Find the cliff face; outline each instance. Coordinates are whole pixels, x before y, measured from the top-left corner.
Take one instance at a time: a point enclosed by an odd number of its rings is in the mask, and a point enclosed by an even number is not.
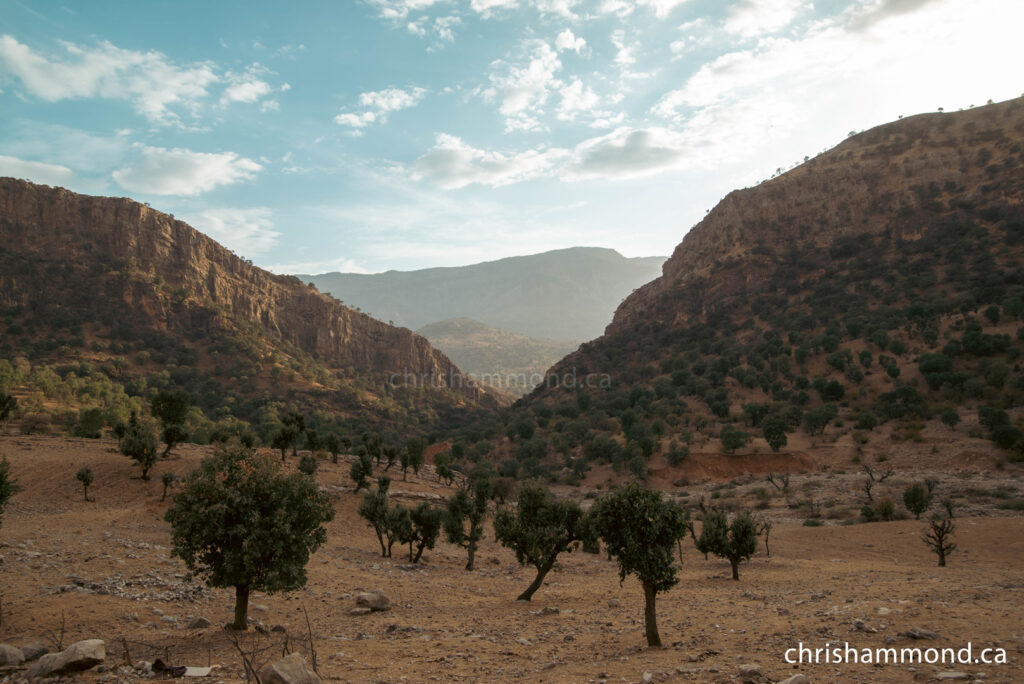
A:
[[[461,396],[494,407],[494,399],[461,378],[460,370],[423,338],[406,329],[390,326],[349,308],[289,276],[277,276],[254,266],[179,220],[128,199],[84,196],[69,191],[7,178],[0,179],[0,247],[9,263],[20,258],[47,266],[41,269],[12,269],[0,273],[0,305],[64,308],[87,297],[113,297],[108,306],[127,305],[126,316],[144,316],[158,329],[175,325],[175,316],[190,316],[189,329],[212,332],[212,322],[224,317],[277,341],[294,345],[330,367],[349,367],[386,375],[397,374],[434,387],[450,387]],[[54,271],[74,272],[76,277],[62,281],[51,277]],[[104,291],[82,292],[91,287]]]
[[[942,211],[957,203],[966,206],[987,200],[998,177],[998,193],[1017,202],[1024,194],[1024,155],[1020,149],[1024,133],[1024,100],[1017,99],[956,113],[918,115],[884,125],[853,136],[831,150],[770,181],[729,194],[685,236],[663,268],[662,276],[634,292],[621,304],[605,334],[621,333],[642,322],[673,326],[697,321],[713,308],[726,306],[756,293],[775,269],[779,256],[828,246],[844,238],[885,234],[899,241],[915,241]]]

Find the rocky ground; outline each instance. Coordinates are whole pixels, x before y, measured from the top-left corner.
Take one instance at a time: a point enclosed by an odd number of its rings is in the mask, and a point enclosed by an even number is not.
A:
[[[620,584],[615,564],[602,556],[573,553],[528,604],[513,600],[533,576],[488,534],[474,572],[465,572],[461,550],[443,543],[416,566],[401,558],[381,559],[373,533],[357,516],[346,464],[323,462],[317,480],[338,494],[338,514],[328,529],[328,543],[312,557],[307,588],[286,594],[255,595],[249,612],[255,627],[237,642],[221,626],[229,621],[234,593],[190,582],[180,561],[171,558],[160,475],[167,470],[184,475],[208,450],[186,445],[156,467],[153,480],[144,483],[111,441],[0,436],[0,456],[6,456],[22,489],[11,501],[0,527],[1,642],[20,647],[39,640],[55,651],[85,639],[103,639],[106,661],[76,677],[84,681],[113,682],[147,677],[131,665],[160,659],[169,666],[213,666],[209,680],[238,680],[244,677],[241,649],[259,666],[291,649],[310,657],[311,642],[323,679],[347,682],[516,681],[542,682],[779,681],[801,672],[812,682],[876,682],[933,681],[951,671],[989,682],[1019,682],[1024,644],[1024,519],[1019,516],[1020,470],[939,462],[934,472],[912,471],[911,452],[871,466],[876,472],[895,471],[874,493],[895,495],[912,479],[931,475],[959,506],[957,551],[942,569],[920,539],[923,523],[912,520],[851,525],[862,498],[863,464],[813,461],[793,474],[788,493],[779,492],[755,472],[721,482],[703,480],[674,490],[683,500],[751,507],[773,521],[770,558],[761,550],[732,582],[726,561],[705,559],[685,542],[679,585],[659,598],[658,617],[665,648],[651,651],[644,645],[642,591],[633,578]],[[857,648],[897,647],[1005,648],[1008,664],[942,665],[786,664],[783,654],[801,642],[814,649],[846,641]],[[446,497],[448,490],[427,473],[391,485],[397,501]],[[390,609],[352,616],[359,592],[381,589],[390,600]],[[97,475],[87,503],[73,474],[86,465]],[[25,669],[0,668],[0,680],[20,678]],[[823,526],[803,526],[808,515],[821,515]]]

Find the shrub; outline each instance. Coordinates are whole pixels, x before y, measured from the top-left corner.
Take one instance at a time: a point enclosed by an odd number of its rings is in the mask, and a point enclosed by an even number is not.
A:
[[[83,496],[85,501],[89,501],[87,490],[94,480],[94,475],[90,468],[86,467],[81,467],[76,474],[76,479],[83,485]]]
[[[701,534],[696,544],[698,550],[705,554],[712,553],[730,561],[733,581],[739,579],[738,571],[739,563],[750,558],[756,550],[758,533],[757,525],[749,513],[743,513],[734,517],[730,524],[724,511],[712,510],[705,515]]]

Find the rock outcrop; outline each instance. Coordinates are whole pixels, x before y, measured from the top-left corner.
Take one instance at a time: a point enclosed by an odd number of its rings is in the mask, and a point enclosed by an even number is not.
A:
[[[130,199],[89,196],[4,177],[0,181],[0,254],[10,266],[0,270],[0,306],[66,308],[88,306],[88,297],[109,299],[109,306],[120,305],[147,319],[156,330],[168,329],[186,319],[192,334],[215,333],[222,319],[228,318],[236,326],[298,348],[331,367],[347,367],[401,378],[401,382],[449,389],[482,405],[495,406],[493,399],[462,376],[458,368],[424,338],[353,310],[290,276],[274,275],[251,264],[183,222]]]

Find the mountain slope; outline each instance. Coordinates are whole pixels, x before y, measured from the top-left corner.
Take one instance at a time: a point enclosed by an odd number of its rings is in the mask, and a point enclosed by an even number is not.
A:
[[[312,404],[373,420],[395,412],[396,396],[415,391],[387,382],[393,373],[430,387],[438,407],[472,403],[494,406],[494,400],[473,385],[459,381],[458,367],[421,337],[352,310],[291,277],[273,275],[251,265],[186,224],[129,199],[92,197],[12,179],[0,179],[0,306],[4,307],[8,328],[0,354],[28,354],[31,358],[104,362],[129,350],[134,354],[119,361],[126,377],[144,375],[169,363],[171,373],[212,410],[234,411],[216,397],[227,389],[239,401],[255,402],[306,397]],[[48,337],[73,342],[51,350],[41,341]],[[434,408],[426,405],[413,410],[430,413]]]
[[[788,441],[803,449],[843,444],[855,458],[885,460],[892,450],[913,449],[924,429],[949,435],[931,448],[953,459],[1024,458],[1024,377],[1021,360],[1024,331],[1024,100],[1019,99],[957,113],[917,115],[861,133],[786,174],[753,188],[732,192],[683,238],[658,279],[637,290],[620,305],[607,332],[553,366],[551,379],[501,418],[511,438],[524,442],[509,453],[530,459],[532,476],[542,454],[550,467],[562,468],[562,454],[575,458],[576,478],[593,462],[609,462],[642,475],[656,457],[677,464],[692,450],[715,454],[785,449]],[[972,444],[980,437],[991,439],[991,452],[980,454]]]
[[[297,276],[350,305],[366,311],[377,318],[416,329],[428,324],[454,318],[471,318],[492,327],[532,337],[583,341],[600,335],[610,320],[615,307],[634,289],[656,277],[664,260],[660,257],[626,259],[614,250],[578,247],[454,268],[436,268],[407,272],[392,271],[370,275],[333,273]]]
[[[461,370],[475,378],[482,384],[518,397],[531,390],[542,381],[545,371],[553,364],[578,346],[576,342],[534,338],[490,327],[472,319],[459,318],[430,324],[415,331],[449,356]]]

